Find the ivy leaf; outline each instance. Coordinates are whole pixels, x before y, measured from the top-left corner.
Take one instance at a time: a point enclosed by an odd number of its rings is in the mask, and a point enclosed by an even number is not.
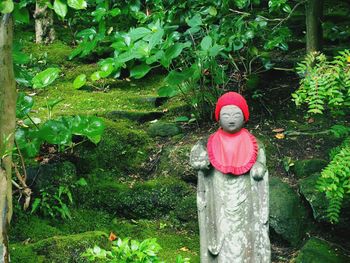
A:
[[[18,118],[22,118],[29,113],[34,104],[34,101],[32,97],[28,96],[23,92],[20,92],[18,95],[16,105],[16,117]]]
[[[130,73],[130,77],[132,77],[136,79],[139,79],[146,75],[151,69],[151,67],[146,64],[143,64],[136,66],[131,69]]]
[[[86,81],[86,76],[85,74],[82,74],[78,75],[75,79],[73,83],[73,88],[75,89],[79,89],[85,85],[87,80]]]
[[[39,73],[32,79],[33,87],[34,89],[38,88],[40,89],[45,87],[49,85],[54,82],[59,75],[60,71],[60,69],[56,68],[49,68]]]
[[[63,2],[60,0],[55,0],[54,3],[53,7],[56,14],[63,18],[65,17],[68,11],[67,5]]]
[[[67,2],[68,6],[70,6],[72,8],[77,10],[84,9],[87,7],[87,4],[85,0],[68,0]]]

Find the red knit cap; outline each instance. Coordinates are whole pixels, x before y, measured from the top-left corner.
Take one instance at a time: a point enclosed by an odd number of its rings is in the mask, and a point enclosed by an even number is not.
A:
[[[227,92],[218,99],[216,106],[215,113],[215,118],[218,122],[220,115],[221,108],[228,105],[234,105],[238,107],[242,110],[244,117],[245,121],[248,121],[249,117],[249,111],[247,103],[243,96],[235,92]]]

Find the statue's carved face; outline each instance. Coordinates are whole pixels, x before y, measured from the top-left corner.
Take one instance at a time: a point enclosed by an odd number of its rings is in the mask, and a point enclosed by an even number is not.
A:
[[[224,131],[225,131],[229,133],[235,133],[239,131],[243,126],[244,122],[244,116],[242,110],[238,107],[234,105],[229,105],[222,107],[222,108],[220,112],[220,125]]]

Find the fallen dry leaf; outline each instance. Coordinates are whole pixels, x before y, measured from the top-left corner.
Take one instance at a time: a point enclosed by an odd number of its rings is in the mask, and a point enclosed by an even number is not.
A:
[[[276,133],[280,133],[285,131],[285,129],[283,128],[278,128],[271,130]]]
[[[274,136],[278,139],[284,139],[285,137],[286,136],[282,133],[278,133]]]
[[[186,252],[190,251],[187,247],[183,247],[179,249],[181,250],[179,251],[183,251]]]
[[[113,241],[117,239],[117,235],[112,232],[111,232],[108,239],[111,241]]]

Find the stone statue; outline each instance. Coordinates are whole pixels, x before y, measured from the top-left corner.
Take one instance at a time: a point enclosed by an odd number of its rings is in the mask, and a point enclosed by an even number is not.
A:
[[[253,135],[243,128],[244,123],[249,119],[248,105],[242,96],[234,92],[228,92],[219,98],[216,106],[215,115],[216,119],[221,124],[219,130],[210,136],[206,146],[203,141],[199,141],[191,150],[190,163],[198,172],[197,201],[200,235],[200,263],[266,263],[271,262],[270,255],[270,244],[268,232],[269,205],[268,172],[266,168],[266,158],[263,146]]]

